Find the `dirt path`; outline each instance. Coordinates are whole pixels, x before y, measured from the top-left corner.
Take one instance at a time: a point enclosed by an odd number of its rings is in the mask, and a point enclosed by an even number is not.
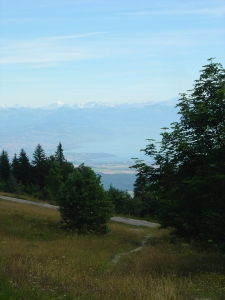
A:
[[[111,220],[117,222],[128,224],[136,226],[155,227],[160,225],[159,224],[151,222],[140,220],[127,218],[121,217],[112,217]]]
[[[113,257],[112,263],[115,264],[118,262],[121,257],[127,255],[131,253],[140,251],[145,245],[150,237],[151,236],[146,236],[142,239],[141,244],[139,247],[132,250],[128,252],[122,253],[117,254],[114,258]]]
[[[159,224],[151,222],[133,219],[121,217],[112,217],[111,220],[116,222],[123,223],[136,226],[154,227],[159,226]],[[0,199],[6,200],[8,201],[17,202],[25,204],[35,205],[52,209],[56,209],[56,211],[59,207],[57,206],[44,203],[34,202],[32,201],[15,198],[10,197],[6,196],[1,196],[0,194]]]
[[[20,199],[16,198],[8,197],[9,196],[4,196],[0,195],[0,199],[1,199],[9,201],[22,203],[27,204],[39,206],[49,208],[58,210],[58,206],[56,206],[44,203],[35,202],[27,200]]]

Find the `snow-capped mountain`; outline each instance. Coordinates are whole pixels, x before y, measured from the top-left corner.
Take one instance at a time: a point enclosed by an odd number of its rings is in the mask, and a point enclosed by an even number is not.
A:
[[[153,106],[157,105],[164,106],[171,106],[175,107],[175,106],[178,102],[178,97],[164,101],[160,102],[150,101],[151,102],[138,103],[120,103],[122,104],[114,103],[93,102],[87,102],[68,104],[59,101],[52,103],[52,104],[41,107],[42,109],[47,110],[56,110],[60,108],[81,109],[87,108],[92,109],[92,108],[96,109],[117,108],[124,109],[131,108],[135,108],[139,109],[143,108],[147,106]],[[17,104],[10,105],[2,104],[4,105],[0,105],[0,109],[19,108],[26,108],[35,109],[37,108],[31,107],[25,107],[21,105]]]
[[[44,109],[46,109],[51,110],[60,108],[65,107],[73,109],[86,108],[99,108],[114,107],[115,105],[116,104],[107,103],[95,102],[91,102],[75,103],[68,105],[70,104],[64,104],[63,102],[57,101],[59,102],[56,102],[47,106],[41,107]]]
[[[121,109],[130,107],[135,108],[142,108],[146,106],[153,105],[173,106],[174,107],[178,102],[178,97],[168,100],[160,102],[155,102],[135,103],[126,103],[122,104],[114,103],[92,102],[75,103],[68,105],[70,104],[64,104],[63,102],[59,101],[44,107],[42,108],[45,109],[52,110],[64,107],[73,109],[92,108],[98,109],[113,108],[121,108]]]
[[[64,102],[58,101],[56,102],[46,106],[42,107],[44,109],[51,110],[55,110],[62,107],[69,107],[69,105],[62,103]]]

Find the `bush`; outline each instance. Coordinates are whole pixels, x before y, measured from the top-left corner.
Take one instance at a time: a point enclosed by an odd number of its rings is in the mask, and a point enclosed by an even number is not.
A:
[[[114,211],[116,214],[129,215],[135,216],[138,217],[141,215],[142,209],[142,202],[140,199],[136,198],[132,198],[127,191],[120,190],[116,188],[115,188],[111,185],[108,191],[107,192],[108,196],[113,204],[114,206]]]
[[[131,197],[129,202],[128,205],[129,203],[128,209],[129,207],[129,214],[136,217],[145,216],[142,213],[143,209],[143,205],[142,201],[138,198],[133,198]]]
[[[100,176],[96,174],[90,167],[85,166],[82,164],[69,175],[66,181],[62,186],[59,199],[59,209],[61,216],[61,222],[69,229],[78,231],[80,233],[94,232],[102,234],[108,231],[107,223],[110,219],[113,207],[111,202],[108,198],[103,188],[100,180]]]
[[[126,192],[115,188],[111,185],[108,191],[107,190],[107,194],[114,206],[114,212],[117,214],[130,214],[129,203],[131,199],[131,196]]]
[[[10,175],[6,183],[6,191],[10,193],[16,193],[17,191],[18,184],[17,179],[13,176],[15,175],[11,174]]]
[[[2,181],[1,180],[0,178],[0,191],[3,192],[5,191],[6,184]]]

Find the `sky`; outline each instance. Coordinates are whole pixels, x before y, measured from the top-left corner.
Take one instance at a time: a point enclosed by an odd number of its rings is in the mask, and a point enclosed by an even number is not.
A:
[[[39,0],[0,0],[0,105],[10,106],[17,103],[22,106],[41,107],[59,101],[67,104],[87,102],[124,103],[160,102],[176,97],[192,88],[194,82],[199,76],[199,72],[207,62],[207,58],[216,57],[215,62],[220,62],[225,68],[225,0],[157,0]]]

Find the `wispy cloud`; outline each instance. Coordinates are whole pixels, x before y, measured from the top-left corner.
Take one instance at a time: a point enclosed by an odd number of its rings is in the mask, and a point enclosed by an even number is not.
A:
[[[161,9],[153,8],[151,11],[150,9],[138,10],[130,12],[124,12],[124,15],[142,16],[157,15],[172,15],[170,16],[177,15],[208,15],[212,17],[216,17],[225,15],[225,5],[221,5],[221,6],[200,7],[192,8],[187,7],[173,8],[159,8]]]
[[[30,12],[39,10],[40,11],[45,10],[51,8],[58,8],[68,6],[81,5],[85,5],[85,4],[89,5],[93,3],[97,3],[95,2],[99,0],[47,0],[49,1],[43,0],[34,1],[24,0],[17,1],[12,0],[8,0],[6,1],[2,1],[2,3],[0,3],[1,7],[1,13],[10,13],[20,10],[18,11]]]
[[[57,63],[61,62],[79,60],[90,59],[99,56],[87,47],[81,46],[83,45],[76,41],[78,39],[86,38],[103,34],[103,32],[91,32],[91,33],[63,36],[46,37],[32,40],[18,40],[12,41],[4,39],[1,40],[1,44],[2,48],[1,51],[0,64],[41,63]]]
[[[187,51],[193,47],[201,45],[216,45],[220,46],[225,44],[225,39],[214,38],[217,36],[225,36],[225,30],[217,29],[202,29],[196,30],[180,30],[156,32],[154,30],[147,33],[126,33],[108,32],[91,32],[82,34],[59,36],[46,37],[29,40],[15,40],[1,39],[1,49],[0,64],[31,64],[42,67],[58,65],[58,63],[81,60],[99,59],[106,58],[123,58],[121,59],[140,57],[148,57],[157,52],[164,51],[163,49],[173,49],[175,53],[179,54],[179,51],[183,50],[184,45]]]
[[[71,35],[61,36],[51,37],[51,39],[60,40],[60,39],[63,40],[72,39],[83,38],[93,36],[100,35],[108,33],[106,32],[102,31],[104,32],[95,32],[80,34],[75,35]]]

